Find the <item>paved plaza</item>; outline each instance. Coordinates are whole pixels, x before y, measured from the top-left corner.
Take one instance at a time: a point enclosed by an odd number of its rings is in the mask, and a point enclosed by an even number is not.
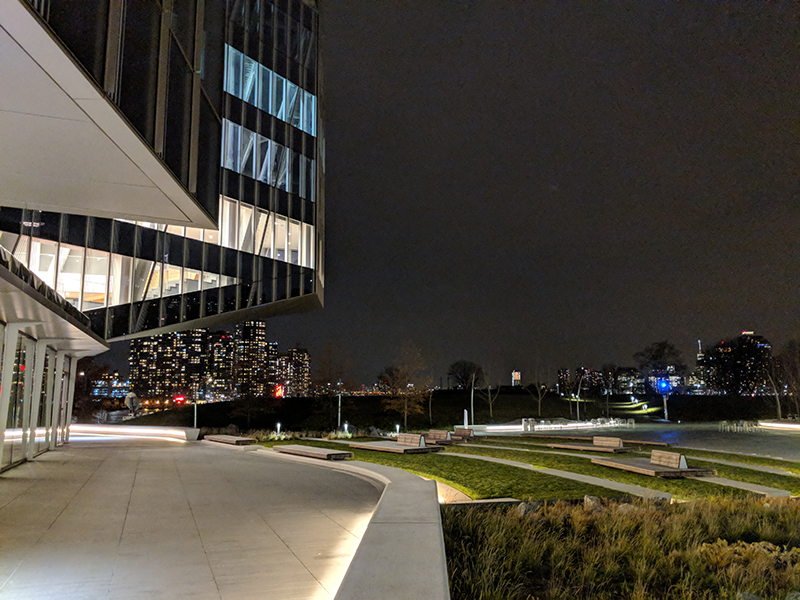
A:
[[[800,461],[800,433],[794,432],[770,431],[740,432],[720,431],[717,423],[687,424],[652,423],[654,424],[637,424],[635,429],[625,429],[615,430],[614,435],[624,439],[665,442],[676,447],[702,449],[760,456],[792,461]]]
[[[367,481],[325,467],[303,464],[261,452],[242,452],[196,443],[128,439],[111,441],[76,441],[0,475],[0,598],[57,598],[61,599],[164,598],[223,599],[227,598],[332,599],[356,550],[381,493]]]

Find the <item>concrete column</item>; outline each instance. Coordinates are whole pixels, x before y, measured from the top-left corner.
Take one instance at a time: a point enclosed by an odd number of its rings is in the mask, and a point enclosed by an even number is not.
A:
[[[49,449],[54,450],[57,444],[57,439],[58,429],[60,425],[59,420],[59,412],[61,407],[62,389],[62,376],[66,352],[60,349],[56,354],[56,360],[54,378],[52,413],[52,432]]]
[[[44,378],[44,366],[46,358],[47,343],[52,340],[45,339],[41,339],[36,342],[34,355],[35,357],[35,365],[33,373],[32,390],[32,398],[29,425],[30,434],[26,451],[26,460],[32,460],[36,450],[36,430],[38,423],[38,417],[40,410],[42,391],[42,385]]]
[[[69,427],[71,423],[74,395],[76,377],[77,367],[79,356],[71,356],[70,361],[70,365],[68,386],[67,407],[64,428],[64,432],[62,438],[65,443],[69,442]]]
[[[50,360],[46,376],[45,401],[45,440],[47,447],[50,447],[50,441],[53,436],[54,427],[52,419],[53,415],[53,397],[55,374],[55,360]],[[50,355],[54,358],[55,351]]]
[[[22,430],[21,447],[25,452],[27,459],[27,451],[30,435],[31,405],[33,397],[32,389],[33,371],[30,365],[35,364],[35,345],[33,341],[24,337],[22,341],[25,352],[25,365],[23,383],[23,393],[22,404],[23,408],[22,421]]]
[[[2,455],[2,446],[4,443],[5,432],[8,419],[8,414],[12,384],[14,375],[14,362],[16,351],[17,338],[20,330],[26,326],[40,324],[37,322],[21,322],[6,324],[4,334],[4,348],[2,362],[2,376],[0,379],[0,458]]]

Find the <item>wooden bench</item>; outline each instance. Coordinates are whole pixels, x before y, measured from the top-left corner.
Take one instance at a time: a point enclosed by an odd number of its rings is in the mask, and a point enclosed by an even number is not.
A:
[[[475,438],[474,431],[470,428],[456,427],[451,437],[452,440],[458,441],[471,440]]]
[[[426,434],[424,434],[425,441],[431,443],[438,445],[450,445],[455,442],[451,439],[450,432],[445,430],[431,430]]]
[[[712,469],[688,466],[686,458],[683,454],[658,450],[653,450],[649,459],[644,457],[636,458],[616,459],[600,457],[592,458],[592,463],[646,475],[667,478],[681,478],[694,477],[717,476],[717,471]]]
[[[348,451],[336,450],[311,446],[299,445],[289,444],[291,445],[282,445],[274,446],[273,450],[282,453],[320,459],[327,460],[343,460],[353,457],[353,453]]]
[[[557,443],[547,444],[547,447],[557,449],[586,450],[601,452],[616,453],[626,452],[628,449],[623,446],[623,440],[615,437],[593,436],[591,444],[581,443]]]
[[[420,434],[403,433],[399,433],[397,437],[397,444],[403,446],[417,447],[421,448],[426,446],[424,437]]]

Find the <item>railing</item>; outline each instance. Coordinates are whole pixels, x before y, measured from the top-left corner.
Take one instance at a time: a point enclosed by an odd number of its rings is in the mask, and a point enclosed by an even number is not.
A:
[[[27,0],[28,4],[32,6],[35,11],[46,21],[49,21],[50,9],[50,0]]]

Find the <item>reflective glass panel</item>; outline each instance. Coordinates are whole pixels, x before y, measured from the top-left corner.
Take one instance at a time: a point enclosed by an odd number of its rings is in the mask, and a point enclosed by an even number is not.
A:
[[[80,294],[83,265],[84,248],[62,244],[59,250],[57,270],[56,291],[77,308],[80,306]]]
[[[225,247],[235,249],[237,238],[237,202],[223,197],[221,205],[220,228],[221,237],[220,244]]]
[[[241,128],[241,147],[239,157],[239,164],[240,172],[245,175],[252,178],[256,178],[255,167],[255,133],[245,128]]]
[[[272,105],[272,71],[263,66],[260,66],[260,91],[259,108],[264,111],[270,114],[273,114]]]
[[[259,151],[259,160],[261,164],[258,174],[257,179],[265,183],[270,183],[270,170],[273,158],[272,153],[273,142],[267,138],[259,135],[258,137]]]
[[[313,268],[314,227],[309,224],[303,224],[303,254],[301,264],[305,267]]]
[[[175,266],[165,264],[163,272],[163,296],[169,296],[176,295],[181,293],[182,275],[182,268]]]
[[[86,252],[86,261],[85,265],[82,310],[89,310],[106,306],[108,288],[107,284],[109,261],[109,253],[97,250],[89,249]]]
[[[152,277],[155,263],[151,261],[143,259],[136,259],[134,264],[133,279],[133,301],[138,302],[144,299],[145,292],[148,287]]]
[[[275,259],[281,261],[286,261],[287,218],[281,215],[276,215],[275,222],[275,239],[274,243],[275,251]]]
[[[273,115],[282,120],[285,120],[285,78],[273,73]]]
[[[289,223],[287,237],[287,249],[288,263],[300,265],[301,233],[301,226],[300,222],[293,220],[289,220]]]
[[[219,274],[204,272],[203,275],[203,280],[202,286],[203,290],[211,289],[219,287]]]
[[[203,230],[199,228],[187,227],[185,229],[185,237],[196,240],[202,241],[203,237]]]
[[[242,98],[242,62],[243,56],[241,52],[227,45],[226,68],[225,89],[229,94]]]
[[[45,283],[52,288],[55,284],[57,244],[56,242],[33,238],[31,242],[30,257],[30,270],[38,276]]]
[[[258,212],[258,221],[256,229],[256,249],[255,253],[271,258],[273,254],[274,228],[274,219],[273,214],[260,210]]]
[[[241,126],[226,119],[224,120],[223,135],[223,167],[239,173],[239,160],[240,142]]]
[[[259,97],[258,93],[259,77],[260,73],[259,64],[248,56],[244,56],[243,73],[243,87],[241,99],[255,106],[256,106]]]
[[[24,265],[28,267],[28,260],[30,240],[30,236],[22,236],[18,242],[14,251],[14,257]]]
[[[183,293],[189,293],[201,290],[200,289],[201,272],[186,268],[185,267],[183,277]]]
[[[253,253],[253,215],[254,209],[244,203],[240,203],[239,208],[238,241],[237,249],[249,253]]]
[[[110,278],[109,283],[110,293],[109,306],[131,303],[131,271],[133,263],[133,258],[116,254],[112,254],[111,259]]]

